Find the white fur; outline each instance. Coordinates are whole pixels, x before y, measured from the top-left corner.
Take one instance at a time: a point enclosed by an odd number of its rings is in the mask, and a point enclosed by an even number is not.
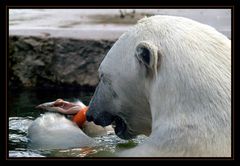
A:
[[[120,100],[140,101],[146,98],[150,106],[150,112],[145,112],[152,115],[152,131],[149,138],[144,144],[120,154],[123,156],[155,156],[180,157],[185,156],[196,157],[227,157],[231,156],[231,41],[211,27],[186,18],[169,16],[154,16],[149,18],[145,18],[139,21],[137,25],[124,34],[120,38],[109,52],[106,58],[101,65],[100,72],[111,75],[112,85],[116,92],[121,96]],[[142,41],[149,41],[155,45],[160,51],[162,56],[161,65],[154,80],[148,80],[144,75],[140,75],[136,78],[137,71],[139,67],[133,54],[137,44]],[[138,115],[138,109],[134,115],[144,119],[144,115]],[[136,124],[139,122],[128,122]],[[141,93],[141,97],[136,95]],[[144,128],[144,126],[139,126],[139,128]],[[133,77],[135,81],[131,81]],[[114,70],[115,74],[111,73]]]

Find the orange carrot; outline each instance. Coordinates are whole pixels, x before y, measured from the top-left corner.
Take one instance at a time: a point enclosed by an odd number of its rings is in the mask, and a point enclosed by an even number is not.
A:
[[[88,107],[84,107],[84,108],[80,110],[77,114],[73,116],[72,121],[76,123],[79,127],[83,127],[82,126],[86,120],[86,113],[88,109]]]

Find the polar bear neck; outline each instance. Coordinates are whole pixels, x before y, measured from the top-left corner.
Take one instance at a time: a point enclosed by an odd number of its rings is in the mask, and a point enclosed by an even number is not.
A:
[[[218,126],[221,131],[221,126],[225,125],[229,122],[231,110],[231,76],[230,47],[225,47],[229,53],[222,52],[226,55],[225,56],[218,50],[198,51],[197,56],[195,51],[189,49],[187,53],[179,49],[178,52],[182,56],[175,56],[173,52],[167,52],[172,56],[164,56],[163,63],[152,89],[153,89],[150,100],[153,128],[154,131],[154,127],[158,128],[160,122],[164,123],[173,122],[189,125],[189,123],[203,126],[205,120],[207,125],[214,127]],[[222,61],[218,60],[222,58]],[[216,55],[212,54],[216,53]]]
[[[199,77],[201,73],[182,73],[182,75],[172,76],[180,71],[175,70],[170,73],[165,72],[163,64],[162,72],[157,79],[152,92],[152,96],[150,100],[152,119],[152,132],[149,140],[154,148],[158,151],[164,152],[161,156],[176,154],[180,156],[202,156],[214,155],[218,156],[225,155],[230,155],[231,137],[231,94],[230,71],[225,76],[219,71],[214,71],[205,77]],[[207,65],[203,72],[209,71]],[[194,68],[189,68],[189,71],[195,71]],[[175,148],[180,148],[178,154]],[[178,145],[182,143],[182,147]],[[172,143],[172,146],[167,146]]]

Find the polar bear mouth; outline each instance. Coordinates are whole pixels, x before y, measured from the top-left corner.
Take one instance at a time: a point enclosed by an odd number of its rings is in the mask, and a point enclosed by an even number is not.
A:
[[[125,123],[124,119],[117,115],[114,115],[110,113],[105,111],[97,114],[91,114],[91,106],[89,110],[87,113],[87,121],[91,122],[92,121],[97,125],[102,125],[100,126],[105,127],[109,125],[112,125],[113,129],[114,127],[115,134],[119,137],[123,139],[130,139],[134,137],[131,133],[128,127],[126,121]]]
[[[126,139],[125,134],[126,136],[126,131],[127,127],[126,124],[123,119],[118,116],[116,116],[111,124],[112,124],[113,129],[114,127],[115,134],[119,137],[123,139]]]

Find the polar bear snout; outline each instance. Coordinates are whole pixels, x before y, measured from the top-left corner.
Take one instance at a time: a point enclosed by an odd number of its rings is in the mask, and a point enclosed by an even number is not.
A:
[[[93,121],[96,125],[100,125],[104,127],[110,125],[112,125],[117,136],[123,139],[129,139],[133,137],[129,135],[127,131],[127,126],[124,120],[120,117],[111,113],[111,111],[108,112],[103,110],[99,107],[98,106],[95,102],[97,100],[94,96],[90,103],[88,111],[86,116],[88,121]],[[104,106],[103,107],[104,109]]]
[[[104,111],[100,112],[96,111],[95,107],[96,109],[96,107],[90,104],[89,109],[86,116],[87,116],[87,121],[93,121],[96,125],[100,125],[104,127],[108,126],[109,125],[113,122],[114,118],[114,117],[111,113]]]
[[[93,121],[96,125],[100,125],[104,127],[110,125],[112,125],[117,136],[123,139],[129,139],[135,136],[129,131],[128,126],[124,118],[119,115],[118,114],[117,108],[113,103],[114,96],[111,89],[108,84],[106,84],[102,81],[100,81],[99,85],[98,85],[92,98],[89,105],[89,108],[86,115],[87,121]]]
[[[104,127],[111,124],[113,120],[113,114],[108,110],[111,109],[111,105],[107,104],[110,100],[109,96],[106,94],[108,94],[104,85],[101,84],[103,83],[99,83],[99,84],[95,91],[94,95],[91,100],[89,105],[89,109],[87,112],[87,116],[86,114],[87,121],[93,121],[95,124],[100,125]],[[103,90],[105,90],[105,93],[103,93]]]

